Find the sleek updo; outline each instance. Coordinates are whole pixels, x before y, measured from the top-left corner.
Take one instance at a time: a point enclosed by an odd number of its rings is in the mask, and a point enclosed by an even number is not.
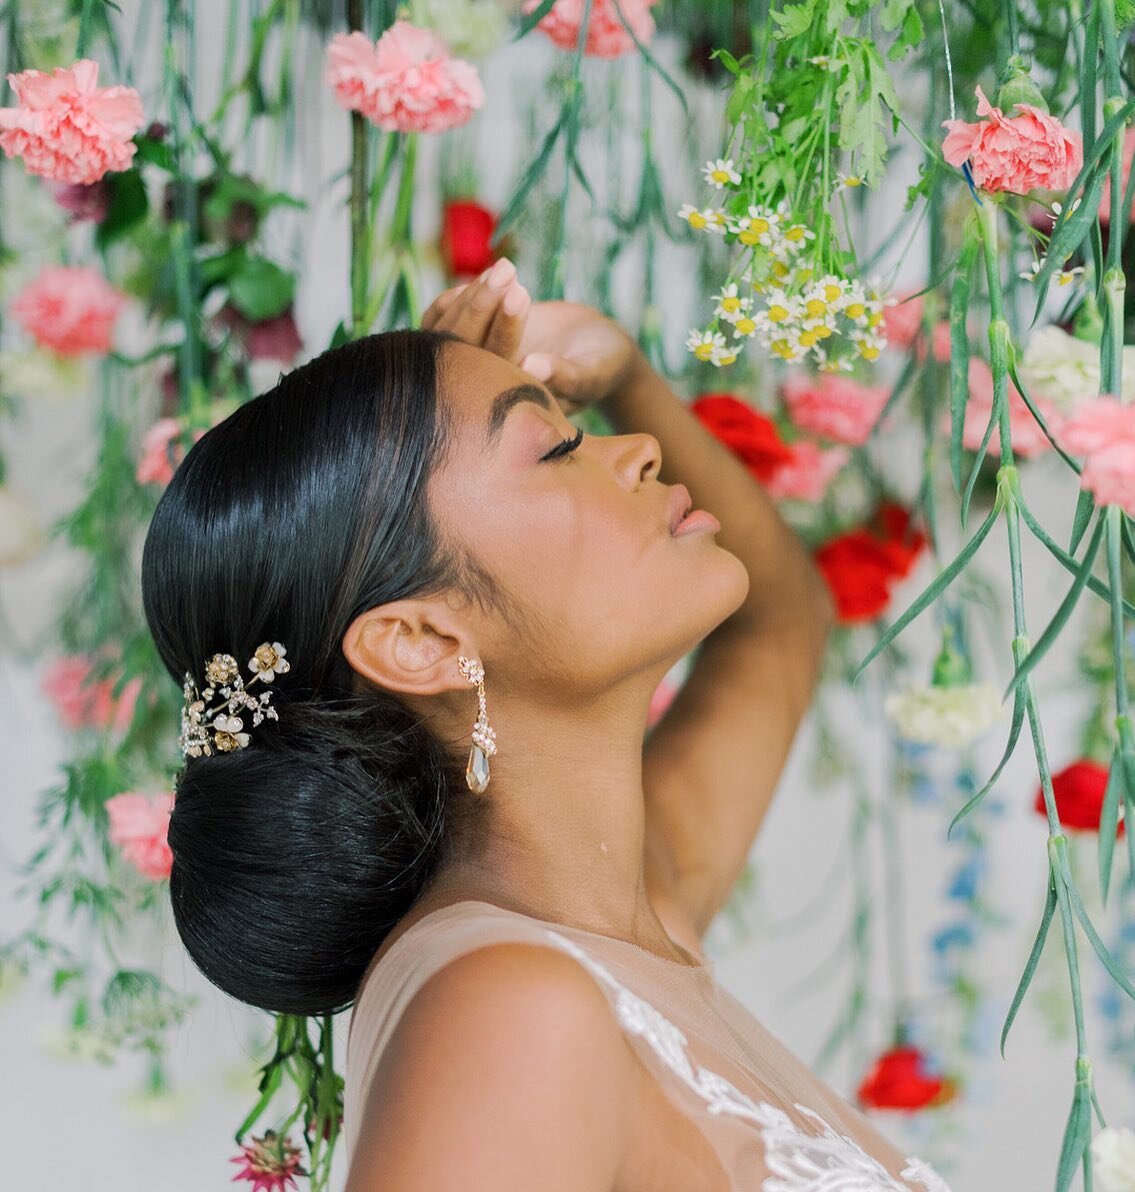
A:
[[[275,1012],[317,1016],[349,1007],[373,954],[443,859],[454,814],[476,816],[463,776],[469,741],[444,743],[393,695],[361,680],[342,654],[342,636],[359,613],[386,602],[451,590],[494,611],[507,604],[494,582],[458,544],[444,540],[427,507],[426,484],[451,441],[453,421],[436,397],[442,344],[457,338],[445,332],[401,330],[372,335],[328,351],[282,377],[274,388],[240,407],[192,446],[157,505],[144,545],[141,574],[144,613],[163,662],[180,689],[187,670],[202,688],[205,661],[215,653],[233,654],[247,683],[247,662],[262,641],[283,642],[291,668],[267,687],[280,717],[254,727],[247,748],[188,759],[178,777],[168,837],[173,856],[170,891],[175,926],[193,961],[212,983],[241,1001]]]

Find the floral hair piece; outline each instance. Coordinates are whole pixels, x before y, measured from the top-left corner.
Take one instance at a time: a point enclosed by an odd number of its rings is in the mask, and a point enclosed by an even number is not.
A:
[[[181,716],[181,733],[177,741],[184,755],[194,757],[244,748],[249,744],[249,733],[244,731],[244,721],[237,713],[242,707],[252,711],[252,726],[257,726],[266,718],[278,720],[277,710],[269,705],[272,692],[262,692],[258,697],[248,693],[234,656],[218,652],[207,661],[205,667],[206,688],[199,693],[193,675],[187,670],[183,687],[184,701]],[[290,664],[285,657],[286,649],[279,641],[260,644],[246,666],[253,674],[247,685],[258,680],[270,684],[278,674],[289,672]],[[215,705],[206,706],[218,689],[223,700]]]

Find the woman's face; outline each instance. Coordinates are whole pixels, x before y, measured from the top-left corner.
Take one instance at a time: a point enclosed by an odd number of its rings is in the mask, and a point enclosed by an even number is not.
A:
[[[478,648],[498,675],[504,667],[520,685],[539,676],[567,693],[600,691],[639,670],[649,669],[656,679],[742,603],[750,586],[746,567],[705,529],[677,537],[670,535],[670,486],[659,482],[660,448],[652,434],[586,435],[572,453],[544,458],[578,433],[547,389],[522,370],[486,349],[453,342],[442,349],[438,401],[448,405],[454,424],[454,442],[444,464],[431,476],[429,499],[435,519],[490,573],[537,630],[534,640],[517,641],[515,629],[471,606]]]

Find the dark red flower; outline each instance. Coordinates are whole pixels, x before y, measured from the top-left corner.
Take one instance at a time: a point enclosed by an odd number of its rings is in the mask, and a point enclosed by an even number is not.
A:
[[[443,206],[440,246],[447,274],[452,278],[477,276],[492,264],[496,256],[489,243],[496,224],[496,217],[491,210],[472,200],[451,200]]]
[[[875,1109],[890,1109],[911,1112],[943,1104],[954,1099],[957,1092],[956,1084],[948,1078],[927,1071],[927,1055],[914,1045],[896,1046],[875,1060],[858,1087],[857,1097],[861,1105]]]
[[[249,359],[274,360],[284,364],[291,364],[302,349],[303,344],[290,306],[280,314],[257,322],[251,322],[230,304],[226,303],[213,318],[219,327],[230,329],[235,337],[242,345]]]
[[[70,214],[70,223],[89,221],[100,223],[106,218],[109,209],[110,199],[109,185],[104,178],[90,184],[74,183],[51,183],[51,190],[56,203]]]
[[[1099,832],[1101,812],[1108,779],[1109,767],[1087,759],[1081,759],[1071,764],[1052,776],[1053,792],[1059,821],[1066,829]],[[1038,786],[1033,807],[1040,816],[1047,816],[1042,787]],[[1126,828],[1121,819],[1117,827],[1117,837],[1123,835]]]
[[[706,428],[720,441],[739,457],[758,481],[765,484],[780,467],[792,461],[793,454],[789,446],[783,442],[773,421],[733,395],[726,393],[708,393],[700,395],[690,403],[689,408]]]
[[[892,584],[908,575],[926,543],[926,536],[919,530],[912,528],[909,511],[894,502],[884,502],[878,508],[870,524],[838,535],[819,548],[814,555],[816,563],[829,585],[836,603],[838,619],[846,624],[873,619],[885,611],[890,602]]]
[[[244,1165],[233,1177],[233,1181],[244,1180],[252,1183],[251,1192],[281,1192],[288,1187],[295,1188],[295,1175],[305,1176],[309,1174],[300,1166],[301,1150],[291,1144],[287,1136],[281,1138],[269,1129],[262,1138],[254,1136],[250,1144],[241,1144],[242,1153],[229,1161]]]

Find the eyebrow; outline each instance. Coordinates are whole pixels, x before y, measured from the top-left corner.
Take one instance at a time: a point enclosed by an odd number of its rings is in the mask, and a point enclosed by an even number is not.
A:
[[[531,383],[522,383],[501,392],[494,398],[487,422],[485,441],[486,447],[491,449],[495,446],[503,430],[505,420],[512,409],[517,405],[524,402],[532,402],[547,410],[552,410],[551,401],[546,391]]]

